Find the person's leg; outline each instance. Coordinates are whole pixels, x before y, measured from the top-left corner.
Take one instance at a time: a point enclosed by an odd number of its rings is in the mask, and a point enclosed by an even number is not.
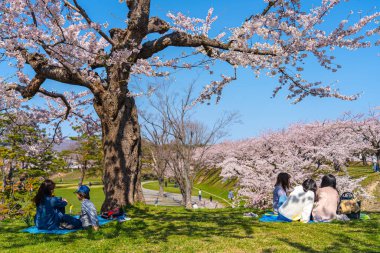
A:
[[[73,226],[74,228],[75,229],[82,228],[82,224],[81,220],[73,217],[74,216],[66,215],[66,214],[61,216],[61,222],[65,222]]]

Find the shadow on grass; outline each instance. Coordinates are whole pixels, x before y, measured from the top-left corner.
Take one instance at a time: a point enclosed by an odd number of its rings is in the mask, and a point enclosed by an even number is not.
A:
[[[379,232],[378,213],[373,221],[330,224],[311,224],[307,225],[298,223],[290,224],[262,223],[250,218],[243,218],[242,213],[248,210],[240,209],[194,210],[186,210],[179,208],[170,208],[142,206],[128,209],[128,213],[132,220],[124,223],[112,222],[101,228],[100,232],[82,231],[66,235],[34,235],[17,232],[26,226],[19,225],[12,227],[12,223],[0,227],[1,241],[6,243],[0,247],[4,249],[20,249],[24,247],[45,243],[54,242],[64,246],[80,240],[129,240],[129,243],[145,241],[148,245],[168,242],[171,237],[179,236],[179,244],[184,237],[197,240],[210,241],[215,240],[216,236],[218,240],[241,239],[250,239],[259,241],[264,238],[269,238],[274,244],[260,244],[264,252],[275,252],[285,245],[296,251],[311,252],[318,252],[323,247],[325,252],[351,251],[380,252],[380,248],[375,248],[379,243],[378,230]],[[302,232],[312,236],[313,241],[301,240]],[[330,238],[328,242],[318,242],[319,238]],[[316,247],[316,243],[323,245]],[[318,234],[325,234],[321,237]]]
[[[132,216],[133,218],[132,223],[127,223],[123,226],[117,225],[110,231],[105,234],[105,237],[112,238],[118,236],[122,233],[126,235],[126,237],[135,239],[144,238],[151,243],[164,242],[168,241],[168,237],[184,235],[189,237],[202,238],[217,236],[232,238],[251,238],[253,235],[252,222],[243,219],[241,210],[234,212],[230,210],[226,211],[210,212],[201,212],[183,210],[180,212],[171,212],[169,213],[164,210],[153,212],[146,208],[134,208]],[[244,235],[241,235],[241,230],[244,230]]]
[[[380,245],[379,222],[373,222],[354,221],[347,223],[342,223],[336,222],[335,224],[349,227],[349,231],[335,232],[331,232],[327,229],[321,232],[326,234],[330,238],[332,239],[332,243],[328,245],[323,241],[317,241],[321,246],[325,245],[322,250],[317,250],[312,247],[299,242],[293,241],[287,238],[279,238],[278,240],[290,246],[296,250],[302,252],[309,252],[313,253],[322,252],[380,252]],[[325,224],[315,224],[319,226]]]

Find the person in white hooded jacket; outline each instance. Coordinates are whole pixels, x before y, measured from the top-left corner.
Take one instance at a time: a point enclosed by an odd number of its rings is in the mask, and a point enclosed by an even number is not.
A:
[[[287,199],[283,205],[282,204],[278,211],[279,215],[277,219],[287,221],[300,221],[306,223],[310,221],[311,214],[313,207],[315,199],[315,195],[317,188],[316,182],[312,179],[306,179],[301,186],[296,186]]]

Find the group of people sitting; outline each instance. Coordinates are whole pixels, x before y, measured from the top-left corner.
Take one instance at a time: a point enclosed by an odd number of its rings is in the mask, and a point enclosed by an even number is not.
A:
[[[320,187],[318,189],[316,182],[312,179],[305,180],[302,184],[295,187],[291,193],[290,191],[290,175],[287,173],[281,173],[278,175],[273,194],[273,208],[275,213],[278,214],[278,219],[285,221],[300,221],[306,223],[313,219],[316,222],[329,222],[337,218],[337,210],[339,203],[339,194],[336,188],[336,179],[332,174],[323,175]]]
[[[99,230],[99,223],[96,209],[94,205],[90,200],[90,189],[87,185],[82,185],[74,192],[81,203],[81,214],[79,219],[69,215],[65,214],[65,208],[68,203],[66,199],[54,196],[55,183],[51,180],[47,179],[40,186],[36,196],[35,195],[34,201],[37,207],[35,219],[35,224],[38,229],[44,230],[67,229],[92,228],[95,230]]]

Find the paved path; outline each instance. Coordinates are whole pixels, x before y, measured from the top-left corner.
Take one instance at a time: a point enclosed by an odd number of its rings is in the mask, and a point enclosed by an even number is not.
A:
[[[227,204],[232,207],[233,205],[232,203],[224,199],[223,199],[218,196],[206,191],[202,190],[202,193],[203,192],[213,196],[217,199],[221,200],[225,203],[224,204],[228,203]],[[192,187],[196,189],[198,190],[201,190],[201,189],[194,186]]]
[[[181,194],[173,193],[164,193],[164,197],[159,197],[158,195],[158,191],[147,189],[144,188],[144,184],[151,182],[155,182],[153,181],[145,181],[147,182],[142,182],[142,184],[143,192],[146,204],[154,205],[167,206],[181,206],[182,195]],[[199,201],[197,196],[192,196],[192,203],[195,204],[195,203],[201,208],[220,208],[224,207],[219,202],[215,201],[210,202],[209,200],[205,200]]]

